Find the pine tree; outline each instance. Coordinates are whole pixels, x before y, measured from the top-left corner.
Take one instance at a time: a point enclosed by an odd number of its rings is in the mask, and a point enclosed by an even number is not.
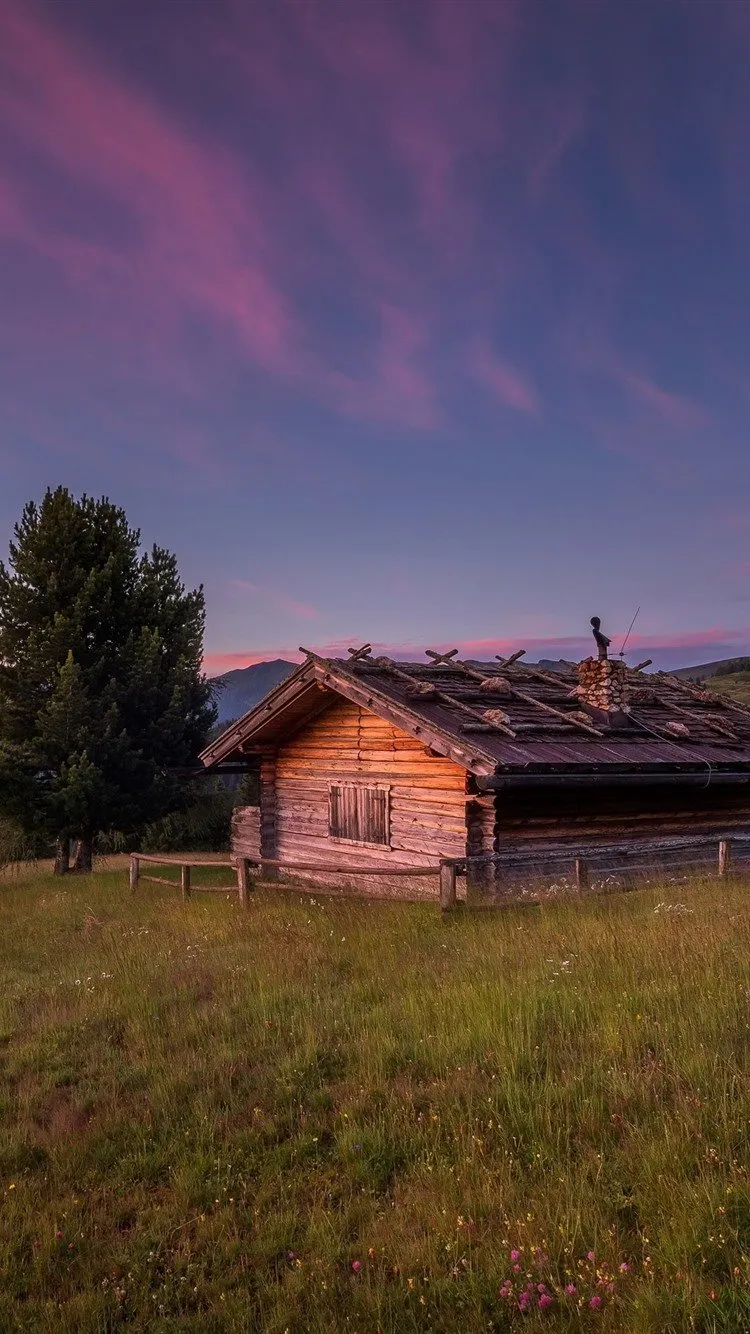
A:
[[[92,843],[97,832],[114,829],[126,834],[181,807],[185,791],[174,771],[193,764],[215,717],[210,685],[201,670],[205,608],[202,588],[188,592],[182,585],[174,555],[158,547],[140,555],[140,534],[129,527],[124,511],[106,499],[74,498],[64,487],[46,493],[40,505],[28,503],[15,529],[7,567],[0,561],[0,801],[23,829],[44,830],[57,845],[56,870],[66,871],[69,840],[77,839],[76,870],[90,870]]]

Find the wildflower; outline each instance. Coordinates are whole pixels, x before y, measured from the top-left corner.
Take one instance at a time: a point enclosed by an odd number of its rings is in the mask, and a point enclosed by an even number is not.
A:
[[[587,1258],[589,1262],[594,1263],[595,1261],[595,1254],[592,1250],[587,1253]]]
[[[361,1261],[357,1260],[354,1260],[351,1265],[351,1267],[354,1273],[359,1273],[361,1269]]]
[[[527,1312],[530,1301],[528,1294],[522,1292],[518,1301],[518,1309],[523,1313]]]
[[[622,1262],[619,1267],[620,1273],[628,1273],[630,1270],[630,1265],[626,1262]]]
[[[602,1303],[602,1298],[596,1294],[591,1297],[588,1304],[591,1309],[597,1310],[601,1307]]]
[[[61,1240],[63,1235],[62,1231],[58,1230],[56,1230],[55,1235],[55,1239],[57,1240]]]
[[[516,1249],[510,1251],[510,1259],[513,1264],[517,1263],[520,1259],[520,1251]]]
[[[573,1283],[568,1283],[565,1288],[565,1293],[571,1296],[575,1295],[577,1290],[576,1287]]]
[[[522,1270],[520,1264],[514,1264],[513,1267],[513,1271],[514,1273],[518,1273]]]

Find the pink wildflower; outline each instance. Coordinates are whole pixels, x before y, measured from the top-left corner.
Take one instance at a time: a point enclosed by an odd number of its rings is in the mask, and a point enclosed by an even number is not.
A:
[[[62,1231],[58,1230],[56,1230],[55,1235],[55,1239],[57,1240],[61,1240],[63,1235]]]
[[[626,1262],[622,1262],[619,1267],[620,1273],[628,1273],[630,1270],[630,1265]]]
[[[515,1263],[513,1266],[513,1271],[514,1273],[518,1273],[522,1270],[520,1264]]]
[[[541,1294],[546,1291],[546,1283],[539,1283],[537,1286],[537,1291]]]
[[[512,1249],[510,1253],[510,1259],[513,1264],[517,1263],[520,1259],[520,1251],[516,1249]]]
[[[587,1253],[587,1258],[589,1262],[594,1263],[595,1261],[595,1254],[592,1250]]]
[[[568,1283],[565,1288],[566,1295],[575,1295],[577,1290],[575,1284],[571,1283]]]
[[[354,1260],[351,1265],[351,1267],[354,1273],[359,1273],[361,1269],[361,1262],[358,1260]]]
[[[552,1305],[553,1299],[551,1295],[546,1292],[539,1297],[538,1305],[541,1309],[545,1309]]]
[[[602,1303],[602,1299],[599,1295],[595,1295],[591,1297],[588,1304],[591,1309],[597,1310],[601,1307]]]
[[[519,1298],[518,1303],[518,1309],[522,1312],[527,1312],[530,1300],[528,1294],[522,1293]]]

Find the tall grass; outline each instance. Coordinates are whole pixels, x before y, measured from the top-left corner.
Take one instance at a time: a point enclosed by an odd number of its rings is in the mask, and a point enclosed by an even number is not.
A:
[[[748,1179],[750,935],[745,886],[717,881],[441,920],[434,907],[341,899],[284,890],[259,890],[244,914],[234,898],[198,897],[186,903],[152,885],[131,901],[121,872],[63,884],[38,875],[1,883],[0,1058],[0,1330],[319,1331],[507,1330],[736,1331],[750,1329],[750,1183]]]

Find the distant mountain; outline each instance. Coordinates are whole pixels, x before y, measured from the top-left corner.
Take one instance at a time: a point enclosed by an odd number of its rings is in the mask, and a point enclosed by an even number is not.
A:
[[[280,659],[253,664],[243,669],[237,669],[226,673],[215,679],[223,684],[223,688],[217,693],[218,719],[220,724],[227,723],[240,717],[251,709],[271,690],[287,677],[298,664]]]
[[[671,674],[679,678],[702,679],[714,676],[717,672],[721,673],[728,663],[734,661],[734,659],[725,659],[706,663],[672,670]]]
[[[576,663],[564,659],[552,660],[542,659],[534,664],[529,662],[528,666],[537,666],[548,671],[559,671],[564,672],[571,668],[576,666]]]

